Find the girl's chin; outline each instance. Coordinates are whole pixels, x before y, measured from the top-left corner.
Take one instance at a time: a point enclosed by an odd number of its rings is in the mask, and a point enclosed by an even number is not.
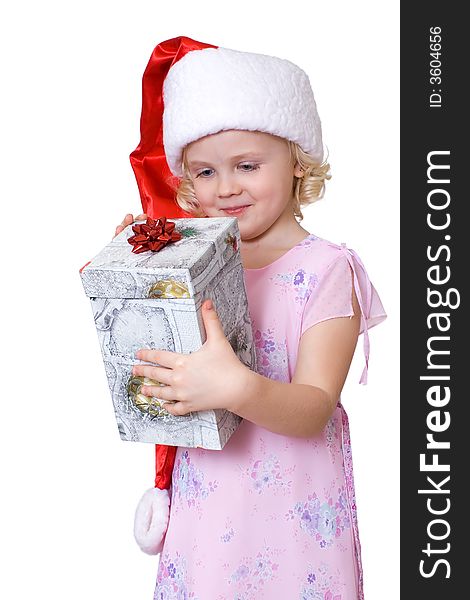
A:
[[[239,227],[241,242],[253,240],[257,238],[264,232],[260,231],[254,227],[250,227],[246,226],[243,222],[239,222]]]

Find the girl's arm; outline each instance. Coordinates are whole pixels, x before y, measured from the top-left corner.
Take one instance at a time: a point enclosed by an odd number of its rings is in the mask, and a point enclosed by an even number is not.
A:
[[[296,369],[291,383],[278,382],[251,371],[246,373],[245,393],[234,400],[228,409],[242,417],[273,432],[285,435],[305,438],[314,436],[322,431],[337,405],[352,359],[358,338],[360,325],[360,311],[354,291],[353,300],[354,316],[329,319],[315,325],[304,332],[300,341]]]

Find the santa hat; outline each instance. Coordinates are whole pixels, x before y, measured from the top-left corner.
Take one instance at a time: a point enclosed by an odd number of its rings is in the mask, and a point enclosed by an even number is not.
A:
[[[183,36],[162,42],[154,49],[143,76],[141,127],[141,141],[130,157],[139,188],[143,209],[149,216],[189,216],[175,203],[175,189],[182,174],[182,152],[186,145],[202,137],[224,130],[234,129],[266,132],[298,143],[302,149],[320,162],[323,158],[321,126],[309,78],[304,71],[290,61],[266,55],[237,51],[202,43]]]
[[[140,144],[129,157],[136,177],[144,212],[152,218],[192,216],[181,209],[175,201],[177,183],[182,176],[182,152],[188,144],[208,135],[231,129],[265,132],[293,141],[320,163],[323,159],[321,127],[311,86],[306,73],[290,61],[266,55],[237,51],[206,44],[181,36],[161,43],[154,49],[143,76]],[[169,491],[176,447],[156,445],[157,474],[154,488],[145,493],[137,508],[134,533],[137,541],[143,551],[152,554],[160,553],[169,519]]]

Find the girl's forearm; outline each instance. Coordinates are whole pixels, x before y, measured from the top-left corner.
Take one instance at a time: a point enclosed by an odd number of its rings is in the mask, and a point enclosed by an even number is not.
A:
[[[320,388],[305,384],[287,383],[272,380],[247,369],[246,377],[243,394],[234,400],[231,406],[227,407],[230,411],[272,432],[289,436],[306,438],[314,436],[322,431],[336,406],[337,399],[334,401]]]

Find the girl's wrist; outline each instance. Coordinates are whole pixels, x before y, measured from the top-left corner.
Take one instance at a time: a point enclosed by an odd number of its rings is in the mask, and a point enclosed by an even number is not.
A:
[[[251,402],[262,393],[263,377],[243,364],[240,373],[239,385],[235,387],[237,391],[230,400],[227,409],[231,412],[243,416],[243,408],[246,404]]]

